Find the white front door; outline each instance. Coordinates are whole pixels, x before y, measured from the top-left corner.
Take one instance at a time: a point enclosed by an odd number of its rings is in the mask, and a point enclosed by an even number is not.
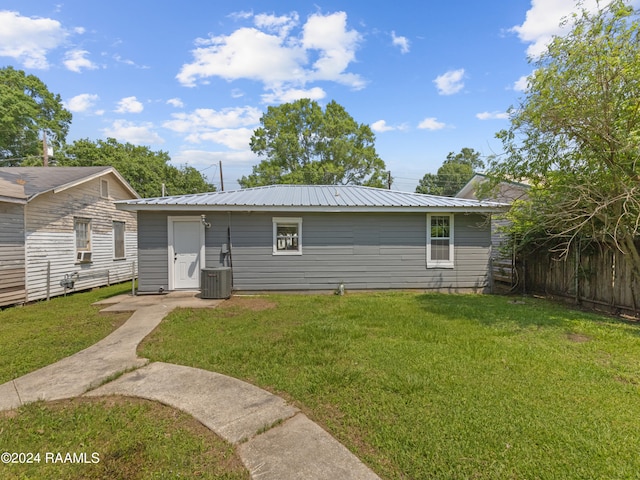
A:
[[[169,288],[173,290],[188,289],[198,289],[200,285],[200,271],[204,264],[204,227],[199,217],[169,217],[169,267],[170,283]]]

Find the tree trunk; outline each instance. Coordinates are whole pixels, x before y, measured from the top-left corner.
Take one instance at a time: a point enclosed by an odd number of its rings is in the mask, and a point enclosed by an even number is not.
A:
[[[635,243],[634,238],[630,236],[625,236],[623,243],[623,250],[629,255],[632,268],[633,278],[634,281],[640,278],[640,253]]]

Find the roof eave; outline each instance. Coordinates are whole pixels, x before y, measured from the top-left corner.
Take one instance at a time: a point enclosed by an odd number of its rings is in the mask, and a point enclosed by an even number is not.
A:
[[[321,206],[310,207],[306,206],[261,206],[239,205],[179,205],[157,204],[150,205],[146,204],[132,204],[125,202],[116,202],[116,209],[128,211],[141,211],[202,212],[268,212],[281,213],[286,212],[331,213],[436,213],[440,212],[455,213],[497,213],[507,211],[510,206],[506,205],[486,206],[488,205],[470,206],[435,206],[373,207]]]
[[[8,196],[0,196],[0,202],[5,203],[10,203],[26,205],[27,203],[27,199],[23,198],[19,198]]]
[[[53,193],[58,193],[81,184],[101,177],[108,174],[113,174],[120,182],[127,191],[135,198],[139,199],[141,197],[121,175],[114,167],[105,167],[103,170],[74,181],[59,186],[52,189]],[[37,194],[32,196],[30,200],[36,196],[45,192],[40,192]]]

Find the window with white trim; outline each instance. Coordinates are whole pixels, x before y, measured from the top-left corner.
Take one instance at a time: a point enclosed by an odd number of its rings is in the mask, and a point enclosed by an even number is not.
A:
[[[119,221],[113,221],[114,258],[115,259],[123,259],[126,257],[125,248],[125,222]]]
[[[454,268],[454,216],[451,214],[427,214],[427,268]]]
[[[87,263],[91,262],[91,219],[86,218],[74,217],[74,224],[75,239],[76,251],[76,261],[79,263]]]
[[[273,217],[273,255],[302,255],[302,218],[296,217]]]

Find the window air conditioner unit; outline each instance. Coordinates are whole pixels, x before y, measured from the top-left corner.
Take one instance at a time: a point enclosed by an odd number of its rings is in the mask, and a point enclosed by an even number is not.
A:
[[[80,251],[78,252],[77,253],[77,262],[82,263],[87,263],[91,262],[91,256],[92,252],[88,251]]]

